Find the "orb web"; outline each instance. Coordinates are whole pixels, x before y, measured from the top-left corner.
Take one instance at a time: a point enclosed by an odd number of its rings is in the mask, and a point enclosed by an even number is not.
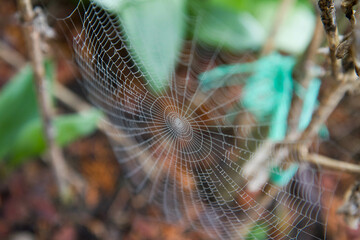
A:
[[[70,40],[74,53],[74,59],[79,68],[82,78],[81,82],[89,100],[106,114],[107,120],[104,124],[109,126],[108,134],[119,162],[126,168],[126,176],[130,181],[135,191],[144,195],[161,209],[165,220],[173,222],[182,222],[207,233],[214,239],[250,239],[254,226],[266,230],[269,239],[324,239],[326,232],[326,219],[321,202],[321,195],[328,190],[321,186],[322,174],[318,169],[304,163],[300,164],[296,174],[286,186],[279,186],[270,181],[270,170],[275,166],[287,169],[287,163],[281,161],[281,156],[287,154],[279,151],[278,143],[284,146],[294,144],[290,139],[274,143],[268,136],[271,120],[258,121],[255,113],[263,111],[267,107],[260,105],[248,110],[243,101],[244,90],[247,74],[229,73],[220,80],[228,82],[210,89],[204,89],[199,79],[201,75],[220,65],[238,63],[247,63],[255,60],[251,53],[235,54],[225,49],[221,42],[214,47],[204,44],[198,38],[198,33],[201,29],[201,15],[194,17],[184,15],[182,19],[188,27],[194,29],[192,35],[184,37],[175,63],[172,67],[162,90],[151,88],[155,77],[143,69],[143,61],[134,51],[134,47],[120,18],[110,13],[92,2],[86,7],[81,1],[73,14],[64,20],[64,32],[75,29]],[[82,24],[79,28],[73,20],[74,16],[80,18]],[[314,234],[315,229],[323,229],[322,237]],[[154,25],[152,30],[155,35],[162,29]],[[296,162],[299,157],[293,154],[289,157]]]

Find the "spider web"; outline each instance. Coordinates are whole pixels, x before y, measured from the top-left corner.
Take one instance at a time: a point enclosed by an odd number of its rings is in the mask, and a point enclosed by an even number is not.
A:
[[[324,239],[326,235],[326,210],[321,203],[321,195],[328,190],[321,186],[322,174],[318,169],[301,162],[296,174],[286,186],[280,186],[269,180],[275,166],[286,169],[290,166],[283,158],[289,154],[285,147],[295,143],[288,139],[276,142],[267,137],[273,123],[270,119],[259,121],[256,117],[256,112],[264,112],[265,106],[258,106],[249,110],[243,100],[244,91],[247,74],[228,74],[222,79],[229,83],[205,90],[199,80],[200,76],[215,67],[226,64],[251,62],[255,60],[251,53],[234,54],[224,48],[223,44],[219,43],[214,47],[202,43],[198,38],[201,27],[201,14],[195,17],[182,17],[188,28],[194,29],[193,33],[183,39],[176,63],[171,69],[171,73],[161,90],[151,87],[156,78],[151,71],[144,70],[145,64],[136,52],[122,20],[92,2],[86,7],[81,1],[73,14],[64,20],[65,24],[64,32],[68,33],[70,29],[79,29],[71,37],[70,41],[74,51],[74,59],[78,66],[82,77],[82,84],[90,101],[107,115],[107,133],[118,159],[127,169],[127,176],[136,192],[143,194],[152,202],[158,205],[167,221],[188,223],[195,228],[206,232],[211,237],[217,239],[256,239],[254,227],[266,232],[269,239]],[[295,162],[299,160],[298,156],[291,154],[290,159]],[[82,25],[77,27],[74,18],[80,18]],[[153,26],[154,34],[163,30],[156,26]]]

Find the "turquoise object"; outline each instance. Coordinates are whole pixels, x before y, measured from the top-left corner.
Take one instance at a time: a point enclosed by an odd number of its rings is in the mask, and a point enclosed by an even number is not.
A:
[[[281,167],[277,166],[273,167],[270,171],[270,181],[274,184],[280,187],[282,187],[288,184],[289,182],[293,177],[296,173],[299,167],[300,166],[296,163],[292,163],[287,169],[282,169]]]
[[[289,110],[291,106],[292,93],[295,89],[297,95],[304,100],[303,106],[299,121],[298,129],[302,131],[309,125],[314,111],[318,104],[317,99],[319,91],[322,82],[317,78],[312,79],[307,90],[293,80],[292,76],[292,72],[295,62],[294,57],[284,56],[277,53],[273,53],[254,62],[219,66],[213,69],[200,74],[199,79],[200,84],[203,91],[210,91],[218,88],[235,84],[245,84],[242,100],[243,106],[251,112],[261,122],[270,122],[269,138],[275,141],[280,141],[284,139],[287,129],[287,121]],[[320,136],[326,139],[329,135],[325,125],[321,130]],[[239,77],[234,79],[235,74],[251,74],[247,79]]]
[[[315,79],[312,79],[307,89],[304,98],[303,96],[304,101],[303,102],[302,111],[300,116],[298,129],[301,131],[305,130],[306,128],[309,124],[312,118],[312,115],[314,110],[317,105],[317,98],[319,91],[321,83],[321,81],[317,78],[313,78]]]
[[[229,85],[228,80],[236,74],[249,73],[250,73],[254,72],[255,68],[255,64],[253,63],[246,63],[242,64],[222,65],[221,65],[211,70],[205,72],[199,75],[199,81],[201,85],[202,90],[204,91],[208,91],[212,90]],[[238,82],[234,84],[239,84],[239,82]]]

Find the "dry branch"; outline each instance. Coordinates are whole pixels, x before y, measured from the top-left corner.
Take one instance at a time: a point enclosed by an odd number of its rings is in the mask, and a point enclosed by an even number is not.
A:
[[[358,0],[343,0],[341,4],[341,7],[346,16],[350,21],[352,24],[352,26],[355,22],[355,18],[354,16],[355,10],[354,12],[353,7],[357,4]]]
[[[312,153],[307,153],[302,155],[302,159],[307,162],[320,166],[326,169],[338,171],[343,172],[360,175],[360,165],[350,163],[337,160],[321,155]]]
[[[329,46],[332,75],[335,79],[337,78],[339,69],[338,63],[335,54],[339,41],[338,36],[338,32],[336,22],[335,9],[334,0],[318,0],[318,4],[320,11],[320,15],[326,34]]]
[[[360,14],[357,14],[356,18],[356,22],[353,26],[353,30],[352,34],[353,38],[352,50],[352,54],[355,70],[358,76],[360,75]]]
[[[323,32],[321,20],[319,17],[317,17],[313,36],[308,47],[307,48],[305,53],[298,63],[295,67],[294,72],[294,77],[305,89],[308,88],[310,81],[314,78],[313,69],[315,65],[315,58],[317,51],[320,46],[323,39]],[[303,100],[298,96],[294,95],[294,99],[289,113],[289,130],[288,137],[290,141],[298,137],[298,128],[299,120],[302,109],[303,104]]]
[[[59,188],[60,196],[64,199],[70,196],[70,183],[77,187],[79,191],[83,191],[85,186],[83,181],[74,173],[69,169],[63,157],[62,151],[57,145],[54,138],[55,136],[55,130],[52,124],[53,114],[50,98],[45,75],[44,61],[42,51],[42,43],[43,45],[41,34],[36,27],[34,23],[36,17],[33,10],[32,5],[30,0],[18,0],[18,7],[20,11],[20,15],[23,22],[24,31],[27,42],[34,73],[34,82],[38,103],[43,124],[43,129],[45,134],[46,144],[47,142],[51,162]]]
[[[152,169],[152,164],[156,162],[153,158],[151,153],[147,149],[143,148],[136,143],[131,139],[127,137],[126,138],[127,134],[120,129],[118,129],[106,119],[104,119],[98,124],[98,128],[102,131],[107,134],[110,139],[116,142],[125,147],[129,147],[129,149],[133,149],[128,155],[136,155],[138,159],[148,159],[144,165],[144,170],[150,174],[151,178],[155,178],[154,173],[151,169]],[[93,107],[84,101],[71,91],[64,86],[59,83],[55,83],[55,96],[61,101],[69,107],[76,111],[80,113],[89,109]]]
[[[299,141],[304,142],[304,141],[309,142],[317,134],[320,128],[325,122],[348,90],[350,90],[353,85],[353,82],[345,80],[338,83],[333,87],[332,87],[328,93],[321,102],[319,107],[313,115],[312,119],[309,125],[306,129],[302,134]],[[349,75],[344,75],[347,76]]]
[[[5,42],[0,40],[0,58],[2,59],[14,68],[17,69],[18,69],[24,66],[26,63],[25,59],[23,58],[21,54],[14,50],[9,47]]]

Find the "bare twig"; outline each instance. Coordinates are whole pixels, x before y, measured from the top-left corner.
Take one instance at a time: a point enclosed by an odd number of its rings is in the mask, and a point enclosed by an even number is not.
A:
[[[268,166],[267,162],[269,158],[269,153],[271,153],[275,147],[276,143],[270,140],[266,140],[262,145],[257,148],[255,153],[253,157],[247,161],[243,167],[244,175],[249,182],[247,187],[250,192],[254,192],[259,190],[268,179],[269,176],[267,166]]]
[[[353,85],[354,81],[349,80],[350,75],[346,74],[343,80],[336,83],[336,85],[330,89],[321,102],[319,107],[313,115],[312,119],[309,125],[301,135],[300,138],[300,142],[306,142],[306,144],[310,144],[312,139],[317,133],[320,128],[325,122],[348,90],[350,90]]]
[[[55,135],[55,130],[52,124],[52,110],[46,84],[44,63],[42,51],[42,42],[41,35],[34,25],[35,15],[30,0],[18,0],[18,5],[24,26],[24,30],[27,41],[35,77],[34,80],[40,112],[43,124],[46,142],[47,142],[50,155],[50,159],[55,173],[61,197],[68,197],[70,193],[70,184],[73,184],[82,191],[84,186],[83,182],[74,174],[70,171],[63,158],[62,151],[57,145],[54,139]]]
[[[152,164],[156,162],[153,158],[151,153],[146,149],[141,147],[131,139],[127,137],[126,138],[127,134],[120,129],[118,129],[106,119],[104,119],[98,124],[98,128],[109,136],[110,139],[116,142],[125,147],[133,150],[129,150],[128,154],[137,156],[138,159],[149,159],[143,163],[142,162],[145,171],[149,173],[152,178],[155,178],[155,172],[151,171],[152,167]],[[59,83],[55,83],[55,96],[61,101],[74,110],[80,113],[93,107],[84,101],[75,94],[65,87]]]
[[[322,22],[320,18],[321,17],[316,17],[314,32],[311,40],[303,56],[297,64],[295,69],[294,72],[296,79],[298,79],[305,88],[306,88],[310,80],[308,79],[307,75],[312,75],[311,71],[311,67],[313,67],[315,57],[320,46],[323,40],[324,35],[323,33]]]
[[[334,0],[318,0],[318,4],[320,11],[320,15],[326,34],[329,45],[332,76],[336,79],[337,79],[338,73],[338,63],[335,54],[336,48],[339,42],[338,35],[338,29],[337,31],[335,12]]]
[[[23,58],[21,54],[14,50],[9,47],[5,42],[1,41],[0,42],[0,58],[2,59],[13,67],[13,68],[18,69],[24,66],[26,63],[25,59]]]
[[[309,46],[308,46],[304,55],[300,61],[295,67],[294,74],[294,78],[297,79],[300,84],[305,88],[307,88],[312,78],[314,77],[313,68],[315,66],[314,61],[317,51],[320,46],[323,39],[323,32],[321,19],[317,16],[315,26],[314,33],[310,42]],[[294,95],[294,99],[289,113],[289,132],[287,136],[289,140],[293,140],[297,137],[298,133],[298,127],[300,115],[302,110],[303,101],[299,96]]]
[[[309,125],[301,135],[299,138],[301,145],[300,149],[306,149],[310,145],[313,138],[317,133],[320,128],[325,122],[348,90],[355,86],[355,78],[351,72],[342,75],[340,80],[338,77],[338,69],[337,62],[333,59],[336,58],[335,52],[338,42],[337,29],[335,21],[335,17],[334,0],[319,0],[319,7],[321,11],[321,17],[327,36],[329,42],[330,56],[332,63],[332,75],[338,80],[332,88],[328,90],[320,104],[319,108],[315,112]],[[355,173],[358,173],[360,166],[335,160],[321,155],[304,153],[302,151],[302,160],[321,165],[326,168],[328,168]],[[352,4],[346,6],[346,12],[352,11]]]
[[[341,161],[327,157],[322,155],[311,153],[302,153],[301,155],[302,160],[311,163],[315,164],[327,169],[332,170],[354,174],[360,174],[360,165],[350,163]]]
[[[271,29],[267,39],[264,45],[262,50],[261,55],[266,55],[270,53],[273,49],[276,36],[287,14],[294,4],[295,0],[283,0],[280,5],[277,11],[277,13]]]
[[[77,112],[81,113],[82,112],[88,110],[92,108],[92,106],[88,104],[66,87],[61,84],[62,83],[55,82],[54,86],[55,88],[54,95],[61,101],[69,107]]]

